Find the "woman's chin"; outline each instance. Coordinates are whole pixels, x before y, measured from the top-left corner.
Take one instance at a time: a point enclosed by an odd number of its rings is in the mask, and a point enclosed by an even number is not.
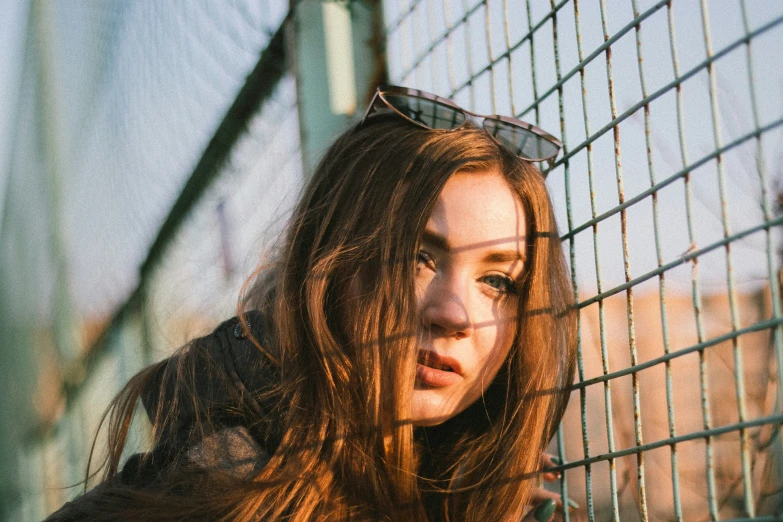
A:
[[[412,396],[411,407],[411,421],[414,426],[426,427],[440,424],[455,416],[459,411],[457,403],[448,400],[440,396],[435,389],[415,389]]]
[[[413,418],[412,423],[413,427],[429,427],[436,426],[443,423],[449,419],[446,415],[441,417],[437,417]]]

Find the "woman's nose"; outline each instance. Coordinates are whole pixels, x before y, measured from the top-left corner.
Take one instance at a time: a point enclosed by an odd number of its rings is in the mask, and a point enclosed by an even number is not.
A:
[[[466,286],[452,278],[434,278],[426,288],[421,310],[421,319],[424,326],[435,336],[453,337],[457,339],[462,339],[472,335],[473,325],[469,311],[469,301]]]

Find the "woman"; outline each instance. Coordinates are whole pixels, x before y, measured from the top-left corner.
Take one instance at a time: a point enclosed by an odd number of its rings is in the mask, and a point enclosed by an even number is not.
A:
[[[478,127],[470,114],[450,102],[422,92],[392,87],[379,89],[362,122],[341,136],[327,152],[296,208],[274,265],[257,271],[241,301],[239,318],[225,322],[212,334],[180,349],[174,356],[138,373],[110,406],[109,445],[102,484],[53,515],[54,520],[118,519],[365,520],[519,520],[547,495],[534,487],[542,464],[542,453],[562,417],[574,371],[575,323],[569,279],[544,181],[530,160],[552,159],[560,143],[540,130],[512,118],[490,117]],[[142,400],[152,424],[153,451],[132,457],[118,470],[137,400]],[[548,520],[555,505],[551,499],[528,519]]]

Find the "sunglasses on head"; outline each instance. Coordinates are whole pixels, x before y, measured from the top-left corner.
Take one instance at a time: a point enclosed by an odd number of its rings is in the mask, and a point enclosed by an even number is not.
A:
[[[396,86],[379,86],[363,118],[362,123],[371,115],[391,112],[420,127],[431,130],[452,131],[462,128],[469,120],[481,120],[481,126],[491,138],[511,153],[527,161],[552,161],[563,145],[558,139],[535,126],[515,118],[498,115],[483,116],[466,110],[449,100],[423,91]]]

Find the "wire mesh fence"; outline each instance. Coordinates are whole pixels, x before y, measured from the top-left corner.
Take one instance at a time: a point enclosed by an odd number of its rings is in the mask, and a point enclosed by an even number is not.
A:
[[[390,82],[438,93],[477,113],[515,115],[560,136],[565,148],[552,168],[543,164],[570,262],[580,315],[578,375],[567,414],[551,449],[564,461],[558,490],[582,506],[563,515],[566,520],[776,520],[783,507],[783,449],[777,427],[782,423],[783,317],[781,310],[780,210],[783,79],[775,49],[783,34],[783,6],[773,2],[522,0],[384,0],[381,4]],[[80,480],[97,414],[117,387],[140,368],[232,314],[240,284],[274,240],[303,181],[296,71],[286,72],[203,189],[187,204],[181,226],[171,234],[164,253],[142,272],[139,295],[130,292],[140,282],[133,273],[154,245],[155,227],[174,206],[207,143],[239,92],[242,81],[287,21],[288,3],[236,1],[221,9],[203,2],[190,12],[152,2],[82,4],[75,12],[63,3],[37,4],[31,27],[61,27],[36,41],[40,70],[24,70],[24,82],[45,84],[39,99],[51,99],[60,129],[43,141],[56,160],[52,189],[70,228],[47,255],[83,269],[67,279],[77,313],[62,320],[79,326],[88,346],[95,340],[86,320],[98,317],[98,329],[128,299],[139,300],[128,315],[115,316],[103,352],[53,428],[16,453],[15,478],[14,519],[38,519],[77,491],[57,488]],[[23,207],[8,204],[0,234],[1,245],[15,243],[8,221],[25,222]],[[86,72],[80,85],[55,73],[70,58]],[[44,268],[43,294],[57,296],[58,264]],[[94,29],[80,40],[65,28],[75,21]],[[78,210],[87,207],[104,210],[104,222]],[[120,261],[94,264],[75,262],[89,256]],[[34,98],[25,97],[28,115],[40,111]],[[45,236],[53,224],[25,224]],[[11,179],[5,201],[20,195]],[[31,282],[32,272],[19,269],[17,280]],[[3,289],[4,313],[14,291]],[[6,266],[24,266],[24,256],[7,261]],[[76,96],[74,108],[57,101]]]
[[[579,373],[569,411],[557,438],[557,450],[565,462],[561,491],[583,503],[583,510],[564,517],[590,520],[772,518],[780,511],[780,398],[781,336],[779,226],[783,219],[775,202],[781,171],[779,152],[781,115],[779,77],[765,48],[781,36],[781,11],[743,2],[592,2],[431,1],[389,2],[385,3],[390,79],[442,94],[477,112],[510,114],[561,132],[565,151],[548,176],[569,253],[580,315]]]

